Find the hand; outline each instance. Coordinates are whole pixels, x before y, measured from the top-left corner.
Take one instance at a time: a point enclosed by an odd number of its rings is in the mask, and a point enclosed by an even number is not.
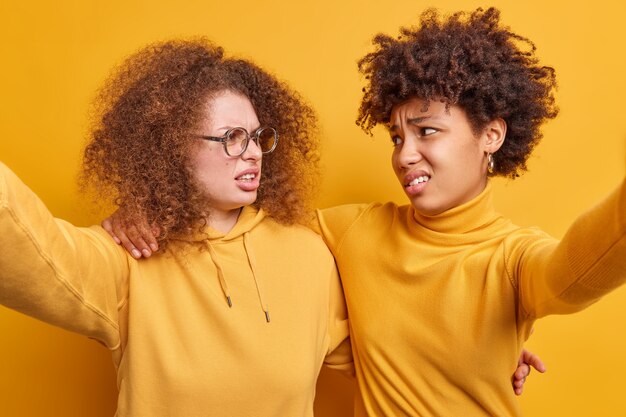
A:
[[[134,217],[130,220],[126,220],[121,208],[114,213],[102,221],[101,225],[112,237],[117,244],[121,245],[136,259],[143,257],[150,257],[152,253],[158,251],[158,244],[155,237],[160,233],[158,227],[154,225],[150,227],[146,219],[142,217]]]
[[[512,381],[514,391],[517,396],[522,394],[525,381],[531,370],[531,366],[541,373],[545,373],[546,369],[544,364],[538,356],[524,349],[523,348],[518,362],[518,366],[513,376]]]

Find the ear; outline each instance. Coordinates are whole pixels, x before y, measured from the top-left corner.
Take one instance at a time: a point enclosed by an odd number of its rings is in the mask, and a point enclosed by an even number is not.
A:
[[[483,132],[484,142],[484,151],[487,153],[492,154],[496,152],[503,145],[506,135],[507,126],[505,121],[501,118],[496,118],[488,123],[485,127]]]

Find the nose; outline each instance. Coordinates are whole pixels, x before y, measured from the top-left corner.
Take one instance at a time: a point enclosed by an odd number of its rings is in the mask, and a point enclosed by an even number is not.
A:
[[[262,151],[257,143],[254,139],[250,138],[248,141],[247,148],[241,156],[242,159],[247,160],[251,160],[256,161],[262,159]]]
[[[418,138],[411,136],[407,136],[402,143],[399,148],[400,149],[396,148],[396,159],[399,167],[404,169],[409,168],[413,165],[419,162],[423,159]]]

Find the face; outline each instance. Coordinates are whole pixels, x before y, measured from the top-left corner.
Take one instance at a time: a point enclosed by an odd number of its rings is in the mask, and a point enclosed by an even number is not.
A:
[[[474,133],[464,110],[457,106],[450,106],[447,111],[445,104],[438,101],[430,101],[428,109],[424,108],[424,101],[418,98],[412,98],[397,105],[392,109],[390,133],[394,146],[392,157],[392,166],[401,185],[417,212],[424,215],[436,215],[469,201],[478,195],[485,188],[487,180],[487,154],[495,152],[501,146],[507,126],[501,118],[489,123],[480,134]]]
[[[252,140],[249,141],[247,150],[239,157],[231,157],[226,154],[222,143],[199,139],[197,147],[191,159],[192,168],[196,179],[208,197],[212,216],[218,217],[238,213],[239,208],[251,204],[256,200],[261,174],[262,152]],[[236,127],[242,127],[250,133],[255,132],[260,126],[256,113],[249,99],[243,95],[228,91],[224,91],[209,99],[205,105],[205,115],[197,128],[197,134],[208,136],[222,137],[229,129]]]

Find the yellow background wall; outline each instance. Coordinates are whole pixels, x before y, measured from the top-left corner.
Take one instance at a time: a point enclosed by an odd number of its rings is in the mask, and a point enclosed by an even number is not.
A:
[[[419,12],[434,3],[413,0],[379,1],[370,0],[260,1],[181,1],[176,5],[164,1],[76,0],[47,1],[3,0],[0,4],[0,158],[40,195],[54,214],[81,225],[99,222],[100,215],[81,202],[74,181],[84,136],[88,103],[112,65],[131,52],[151,41],[203,33],[236,54],[252,58],[298,88],[318,110],[324,130],[325,174],[319,206],[375,200],[403,201],[404,197],[389,168],[390,140],[379,130],[373,139],[361,133],[354,123],[362,83],[354,62],[369,49],[370,39],[376,32],[397,33],[398,26],[414,23]],[[536,41],[540,58],[557,69],[561,115],[545,128],[545,139],[530,162],[530,172],[516,181],[495,180],[498,208],[520,225],[537,225],[559,237],[576,215],[613,188],[624,175],[626,127],[623,102],[626,95],[625,8],[619,1],[595,1],[580,9],[569,1],[531,1],[493,0],[509,26]],[[520,402],[528,416],[626,416],[626,398],[623,393],[626,368],[626,289],[622,288],[582,313],[569,317],[550,317],[539,322],[528,346],[546,361],[550,370],[545,376],[533,375]],[[96,343],[0,308],[0,416],[113,416],[116,401],[115,378],[108,352]],[[320,383],[317,407],[320,416],[349,416],[352,386],[341,377],[324,373]],[[446,1],[443,10],[473,9],[481,4],[470,1]]]

